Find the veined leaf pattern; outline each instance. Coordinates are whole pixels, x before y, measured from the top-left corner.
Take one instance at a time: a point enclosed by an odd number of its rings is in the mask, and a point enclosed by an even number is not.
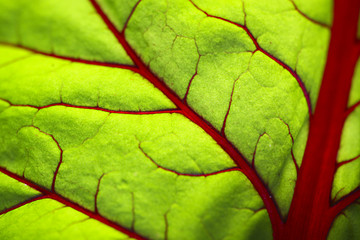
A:
[[[359,44],[354,35],[360,4],[353,0],[341,1],[319,0],[236,1],[190,0],[87,0],[54,2],[37,0],[31,4],[24,0],[14,2],[3,0],[0,4],[0,177],[3,181],[0,185],[0,234],[1,238],[58,239],[296,239],[315,237],[333,239],[356,239],[359,234],[351,228],[360,220],[356,206],[359,195],[359,81]]]

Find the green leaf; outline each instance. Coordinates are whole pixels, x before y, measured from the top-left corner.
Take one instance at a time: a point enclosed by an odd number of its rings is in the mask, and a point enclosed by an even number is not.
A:
[[[0,202],[0,213],[7,209],[8,209],[16,205],[28,200],[32,199],[41,195],[39,192],[22,183],[21,183],[10,177],[2,173],[0,173],[0,193],[1,197]]]
[[[154,72],[198,113],[208,121],[219,131],[223,131],[225,135],[251,163],[258,142],[260,144],[257,153],[253,161],[265,182],[271,189],[283,215],[287,213],[291,200],[288,196],[292,194],[296,177],[296,167],[291,153],[292,139],[298,140],[297,136],[302,126],[307,124],[307,110],[306,101],[297,81],[289,72],[267,55],[255,49],[257,44],[266,48],[266,43],[261,41],[255,42],[246,30],[247,29],[214,17],[208,17],[191,2],[179,1],[147,1],[139,5],[130,20],[125,34],[130,43]],[[251,12],[260,10],[251,3],[247,3],[243,5],[247,11],[247,27],[253,32],[255,37],[257,32],[256,25],[252,26]],[[305,21],[303,17],[294,11],[296,17],[303,26],[311,26],[324,34],[323,44],[327,42],[327,29]],[[276,45],[284,49],[284,44],[290,41],[283,31],[276,35],[278,41]],[[259,139],[263,133],[273,132],[268,136],[272,139],[266,143]],[[150,27],[140,19],[152,18]],[[319,79],[322,73],[317,69],[310,68],[306,70],[319,73]],[[283,25],[288,26],[295,24],[294,19]],[[184,17],[177,9],[181,9],[188,14]],[[285,57],[289,57],[289,52],[295,52],[289,48]],[[277,51],[270,49],[272,54],[277,55]],[[283,132],[281,136],[274,136],[279,132]],[[290,37],[295,37],[293,31]],[[306,60],[304,55],[300,60]],[[315,88],[317,83],[311,83]],[[260,163],[256,164],[256,157]],[[318,53],[321,48],[315,49]],[[257,15],[268,16],[261,13]],[[208,103],[212,102],[210,109]],[[170,58],[174,60],[169,63]]]
[[[125,235],[85,215],[54,200],[48,199],[42,199],[25,205],[3,215],[0,219],[0,237],[3,239],[39,239],[43,240],[48,239],[95,239],[117,239],[121,240],[130,239]]]
[[[356,201],[348,207],[346,208],[344,212],[337,217],[334,222],[331,230],[328,237],[329,240],[344,239],[344,240],[357,239],[360,237],[360,233],[358,227],[360,223],[360,208],[359,201]]]
[[[335,162],[327,186],[330,192],[321,206],[307,205],[307,211],[326,217],[298,215],[302,227],[317,217],[330,226],[337,213],[352,214],[351,220],[337,216],[329,236],[331,240],[349,233],[354,239],[357,235],[349,230],[358,221],[356,208],[346,199],[359,188],[360,124],[359,97],[359,62],[353,75],[352,87],[349,93],[327,92],[325,80],[332,63],[325,64],[331,38],[335,38],[332,24],[336,6],[329,0],[245,0],[241,1],[187,0],[116,0],[13,1],[0,0],[0,238],[15,239],[251,239],[290,238],[287,221],[294,218],[294,204],[305,199],[296,192],[307,177],[302,162],[321,161],[310,157],[312,139],[320,136],[312,126],[325,106],[320,97],[334,95],[334,100],[349,95],[349,109],[344,112],[345,125],[328,131],[342,137],[337,157],[324,155]],[[312,170],[311,174],[323,174],[325,167],[314,162],[322,168]],[[329,120],[334,126],[341,121],[330,115]],[[339,76],[346,78],[339,62]],[[332,101],[329,109],[339,109]],[[325,205],[329,212],[319,212]],[[319,178],[313,186],[321,186]]]
[[[342,136],[340,147],[338,155],[338,162],[339,166],[336,172],[333,185],[332,194],[332,199],[337,200],[355,190],[360,184],[360,120],[360,107],[357,107],[348,117],[345,123],[343,131]]]
[[[111,33],[105,24],[88,1],[83,0],[74,2],[69,0],[58,2],[43,0],[39,0],[31,3],[25,0],[16,1],[1,1],[0,16],[0,22],[2,26],[7,26],[0,29],[0,41],[26,46],[47,53],[53,53],[63,56],[103,62],[115,62],[132,65],[132,62],[121,45],[117,44],[117,40]]]
[[[350,93],[349,100],[349,107],[353,106],[354,105],[358,102],[360,101],[360,59],[358,59],[356,67],[354,71],[352,86]]]
[[[171,108],[175,106],[155,88],[139,76],[127,70],[88,65],[50,58],[3,45],[2,49],[15,58],[8,57],[2,68],[0,97],[7,100],[1,102],[3,106],[0,116],[2,133],[0,141],[4,143],[1,148],[0,162],[1,166],[51,190],[53,186],[56,193],[125,227],[152,238],[163,238],[166,234],[170,237],[186,236],[200,238],[205,238],[210,235],[221,238],[227,235],[268,237],[271,233],[267,212],[263,208],[263,203],[249,181],[236,169],[233,161],[203,130],[180,114],[175,113],[162,113],[163,109]],[[29,86],[24,84],[30,76],[34,76],[34,84]],[[249,231],[249,228],[263,228],[263,232]],[[190,222],[193,228],[186,231],[180,229],[186,228]],[[29,57],[19,59],[20,52]],[[224,224],[214,225],[220,218]],[[227,199],[223,197],[230,192],[232,197]],[[112,98],[105,98],[113,93],[117,94]],[[128,96],[125,101],[120,101],[124,95]],[[106,88],[112,85],[117,91]],[[50,104],[62,102],[66,102],[55,106]],[[234,219],[234,223],[230,225],[229,219]],[[139,109],[153,112],[138,112]],[[104,77],[107,84],[102,86]],[[220,172],[229,168],[229,172]],[[219,231],[225,227],[228,231]],[[244,227],[238,228],[239,222]],[[77,105],[89,107],[84,109]],[[53,80],[50,85],[47,79]],[[35,106],[46,106],[41,109]],[[55,172],[59,163],[60,169]],[[133,91],[136,86],[139,91]],[[84,85],[85,78],[88,82]]]

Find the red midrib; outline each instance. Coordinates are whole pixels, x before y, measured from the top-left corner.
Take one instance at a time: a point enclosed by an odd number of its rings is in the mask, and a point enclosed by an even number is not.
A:
[[[360,1],[356,0],[335,0],[334,13],[334,19],[327,61],[318,100],[314,114],[310,118],[310,127],[308,140],[296,187],[282,239],[325,239],[335,216],[333,213],[331,205],[331,193],[333,180],[336,168],[337,153],[340,145],[340,141],[343,127],[346,117],[348,99],[355,65],[359,55],[359,48],[356,44],[356,25],[360,7]]]

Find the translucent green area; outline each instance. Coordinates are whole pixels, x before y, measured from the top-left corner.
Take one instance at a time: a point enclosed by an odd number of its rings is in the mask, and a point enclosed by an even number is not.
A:
[[[60,158],[60,150],[56,144],[50,136],[36,128],[32,127],[32,120],[37,111],[36,109],[27,107],[7,107],[5,105],[0,114],[0,166],[16,174],[24,177],[50,189],[55,170]]]
[[[25,201],[41,195],[39,192],[31,188],[25,184],[21,183],[14,179],[0,172],[0,212],[21,203]]]
[[[239,78],[234,84],[234,90],[231,105],[225,128],[225,135],[232,142],[248,160],[250,164],[253,162],[256,169],[265,182],[271,190],[278,204],[282,214],[286,215],[291,202],[291,197],[297,177],[294,161],[291,154],[293,144],[291,136],[295,139],[297,156],[301,159],[296,159],[300,166],[303,151],[306,141],[306,137],[297,137],[301,128],[307,123],[307,107],[301,91],[295,79],[284,69],[261,53],[257,51],[252,57],[249,63],[248,68]]]
[[[77,211],[60,203],[50,199],[44,199],[35,201],[0,216],[0,239],[33,239],[46,240],[50,239],[55,240],[65,239],[84,240],[110,239],[117,240],[125,240],[130,238],[124,234]]]
[[[343,211],[343,213],[338,215],[333,223],[333,224],[328,236],[328,240],[349,240],[360,239],[360,230],[358,226],[360,225],[360,204],[359,200],[352,204]]]
[[[244,24],[245,15],[244,8],[244,1],[232,0],[225,0],[221,1],[215,0],[192,0],[193,3],[198,7],[206,12],[210,15],[221,17],[232,21],[240,24]]]
[[[332,0],[289,0],[293,2],[300,12],[309,18],[318,22],[325,24],[329,26],[332,24],[332,19],[333,5],[334,5]]]
[[[34,119],[33,124],[45,132],[54,136],[60,146],[64,151],[63,159],[65,167],[67,158],[77,159],[78,164],[84,164],[91,157],[87,151],[92,151],[94,161],[108,162],[108,172],[116,166],[122,166],[123,163],[111,165],[108,158],[120,158],[116,161],[132,162],[139,157],[156,168],[149,158],[161,166],[178,172],[194,174],[209,173],[229,168],[235,167],[234,162],[221,148],[216,142],[199,127],[180,114],[152,114],[148,115],[118,114],[110,114],[99,111],[61,107],[53,107],[40,110]],[[73,177],[77,176],[77,172],[72,171]],[[82,168],[79,166],[74,166],[70,169]],[[89,168],[90,172],[94,171],[93,167]]]
[[[103,173],[101,180],[97,179],[99,175],[89,174],[86,170],[79,172],[80,176],[79,181],[88,183],[81,201],[85,204],[94,204],[94,191],[99,183],[99,191],[96,202],[99,213],[108,218],[128,228],[132,228],[140,234],[151,239],[165,239],[167,234],[167,239],[222,239],[226,238],[233,239],[271,239],[271,227],[266,210],[258,210],[264,205],[249,181],[240,172],[232,172],[206,177],[195,177],[181,176],[156,168],[148,159],[137,158],[130,162],[118,162],[118,158],[114,159],[120,166],[107,173],[106,166],[102,163],[94,163],[95,159],[89,159],[90,163],[101,169]],[[57,187],[62,194],[72,197],[71,190],[76,181],[68,179],[63,175],[59,175],[59,183]],[[68,158],[61,174],[69,173],[69,166],[79,165],[75,160]]]
[[[61,102],[80,106],[99,107],[112,110],[135,111],[148,111],[175,108],[174,104],[162,93],[140,75],[129,70],[77,63],[45,56],[38,54],[31,54],[31,52],[18,48],[0,45],[0,98],[8,100],[13,104],[24,104],[38,106],[43,106]]]
[[[357,107],[349,116],[346,121],[343,129],[341,141],[339,150],[338,155],[338,162],[340,163],[349,160],[353,160],[340,166],[336,171],[334,180],[333,184],[332,195],[333,200],[337,200],[355,190],[360,184],[360,107]]]
[[[192,5],[190,1],[167,1],[163,0],[159,1],[145,1],[140,3],[130,19],[128,27],[125,32],[126,38],[134,49],[138,52],[143,61],[147,65],[171,88],[182,98],[184,97],[190,80],[194,73],[199,56],[199,52],[195,35],[199,34],[198,27],[205,19],[205,15],[199,11]],[[220,41],[221,34],[215,40]],[[209,32],[207,28],[203,30]]]
[[[244,2],[219,2],[212,6],[208,1],[186,1],[182,0],[160,1],[151,0],[139,3],[133,14],[125,31],[126,38],[147,65],[193,109],[213,125],[219,132],[224,130],[226,136],[251,163],[258,142],[255,165],[258,172],[272,192],[283,215],[287,215],[296,178],[295,160],[300,166],[306,141],[307,132],[307,103],[297,80],[281,66],[268,56],[256,50],[255,44],[244,28],[223,20],[207,16],[196,7],[207,6],[203,10],[211,14],[240,23],[244,23],[244,10],[246,14],[246,23],[250,31],[259,34],[258,42],[272,55],[277,48],[284,57],[293,57],[294,63],[291,67],[299,66],[307,71],[309,83],[319,88],[322,71],[318,64],[324,64],[328,30],[311,22],[294,10],[294,5],[290,2],[261,3],[248,1]],[[299,54],[292,46],[299,41],[304,33],[304,45],[310,45],[309,49],[303,49],[299,44]],[[238,20],[230,15],[230,8],[239,10]],[[309,89],[310,95],[317,96],[317,90]],[[270,136],[258,138],[266,132],[272,132]],[[304,132],[301,137],[297,138],[301,128]],[[295,153],[296,159],[292,159],[292,149]],[[273,16],[272,11],[281,13]],[[269,39],[269,48],[265,47]],[[295,34],[285,27],[290,27]],[[312,49],[321,45],[320,49]]]
[[[24,150],[26,141],[20,139],[16,129],[26,130],[23,135],[31,139],[36,134],[43,137],[53,136],[63,151],[63,160],[56,179],[55,189],[57,193],[95,212],[95,205],[101,215],[151,239],[165,239],[165,233],[169,239],[227,239],[271,239],[272,231],[268,215],[259,196],[247,178],[239,171],[220,173],[206,177],[200,175],[234,167],[234,163],[215,141],[200,128],[179,114],[152,114],[148,115],[110,114],[100,111],[57,106],[43,109],[37,112],[28,107],[7,107],[0,115],[0,119],[4,119],[1,139],[14,139],[11,145],[7,144],[4,148],[10,149],[14,156],[20,156]],[[47,164],[58,163],[59,159],[50,159],[54,143],[53,139],[47,138],[47,145],[38,143],[29,150],[36,151],[31,160],[32,169],[25,172],[25,177],[48,188],[44,179],[52,180],[53,172],[36,172],[36,168],[52,169],[42,161],[48,157]],[[18,173],[23,171],[25,160],[2,154],[0,164]],[[178,173],[196,174],[201,176],[182,176]]]
[[[139,0],[97,0],[96,2],[100,5],[102,9],[105,13],[108,16],[119,31],[122,31],[126,22],[130,15],[136,4]]]
[[[350,92],[349,101],[349,105],[350,107],[360,101],[360,59],[358,59],[354,72],[354,73],[352,81],[352,86]]]
[[[340,162],[352,159],[358,156],[360,156],[360,107],[357,107],[348,117],[345,122],[342,134],[340,146],[338,154],[338,162]]]
[[[40,0],[31,1],[23,0],[18,1],[0,1],[0,41],[25,46],[30,48],[48,53],[53,53],[58,55],[89,60],[94,60],[102,62],[110,62],[126,64],[132,64],[131,60],[127,55],[125,51],[92,6],[89,0],[79,0],[75,1],[69,0],[56,1]]]
[[[306,1],[293,1],[285,0],[269,1],[247,0],[243,2],[239,1],[220,1],[198,0],[193,3],[202,10],[216,17],[220,17],[237,23],[244,24],[254,36],[261,47],[270,54],[282,61],[295,71],[303,81],[310,96],[313,109],[315,106],[325,64],[330,33],[329,29],[313,21],[323,22],[330,25],[332,14],[332,5],[328,0]],[[206,31],[202,30],[204,19],[210,19],[205,17],[202,11],[197,11],[196,7],[189,1],[183,0],[164,1],[144,1],[139,4],[130,19],[129,25],[125,32],[127,39],[143,60],[158,76],[182,98],[186,91],[189,81],[196,71],[197,59],[203,54],[197,50],[199,39],[203,38],[207,41],[206,46],[210,46],[211,42],[215,41],[220,45],[229,47],[245,43],[250,39],[246,37],[236,37],[232,29],[237,27],[240,34],[242,28],[218,19],[211,18],[213,23],[205,27]],[[225,37],[228,33],[236,39],[232,40]],[[180,38],[182,42],[181,47],[176,47]],[[173,11],[172,8],[181,9],[181,11]],[[310,20],[313,16],[317,16],[314,21]],[[227,54],[234,52],[226,50]],[[216,48],[212,53],[217,53]],[[142,21],[147,18],[150,21]]]
[[[252,0],[245,1],[246,25],[252,33],[261,47],[296,71],[304,83],[311,100],[314,110],[320,86],[323,72],[325,64],[330,34],[329,28],[324,27],[310,21],[296,11],[291,1],[287,0],[266,1]],[[321,11],[324,11],[324,16],[328,16],[332,14],[332,9],[318,1],[311,1],[298,1],[299,7],[304,8],[305,14],[311,14],[316,15],[317,9],[313,4],[321,5]]]
[[[271,226],[262,202],[250,182],[239,172],[227,172],[206,177],[196,176],[181,176],[169,170],[190,174],[210,173],[235,166],[233,162],[215,142],[198,127],[179,114],[137,115],[119,115],[75,108],[55,107],[39,110],[27,107],[10,107],[6,101],[0,101],[0,165],[49,189],[60,158],[60,147],[63,151],[63,160],[56,183],[56,191],[90,210],[98,210],[100,214],[151,239],[271,239]],[[258,51],[245,29],[220,19],[207,17],[188,0],[150,0],[141,2],[131,18],[126,32],[126,39],[149,68],[195,110],[231,141],[255,168],[273,195],[282,215],[286,216],[297,175],[294,162],[301,164],[308,131],[308,121],[306,101],[297,81],[275,61]],[[73,105],[98,106],[114,110],[140,111],[173,108],[173,104],[149,83],[138,75],[126,70],[92,66],[41,56],[9,47],[0,47],[0,97],[15,104],[45,105],[62,101]],[[324,6],[325,0],[307,1],[294,0],[260,1],[256,0],[232,1],[193,0],[197,6],[210,14],[245,25],[263,49],[295,70],[305,84],[314,108],[325,62],[330,29],[312,22],[331,23],[332,5]],[[129,64],[133,63],[88,1],[82,0],[74,3],[69,0],[56,2],[43,0],[28,2],[24,0],[15,2],[5,1],[0,2],[0,26],[0,41],[19,44],[45,52],[82,59]],[[98,0],[100,4],[120,32],[136,1]],[[61,213],[70,227],[64,227],[65,237],[78,239],[81,231],[97,229],[91,225],[78,229],[72,220],[77,219],[83,224],[89,221]],[[82,238],[103,238],[101,229]],[[347,165],[356,171],[347,174],[357,181],[357,165]],[[44,228],[36,233],[44,232],[45,225],[35,221],[32,227]],[[51,231],[46,231],[46,239],[57,238]],[[5,228],[8,233],[20,232],[19,228]],[[53,223],[48,229],[59,227]],[[24,222],[33,222],[25,218]]]

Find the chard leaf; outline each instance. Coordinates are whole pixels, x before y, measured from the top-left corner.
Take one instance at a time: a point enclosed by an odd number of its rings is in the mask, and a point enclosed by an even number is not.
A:
[[[360,107],[359,87],[360,77],[360,44],[358,39],[360,2],[356,0],[244,0],[240,1],[188,0],[114,0],[14,1],[0,0],[0,239],[257,239],[357,239],[359,234],[355,227],[359,221],[358,200],[360,196]]]

